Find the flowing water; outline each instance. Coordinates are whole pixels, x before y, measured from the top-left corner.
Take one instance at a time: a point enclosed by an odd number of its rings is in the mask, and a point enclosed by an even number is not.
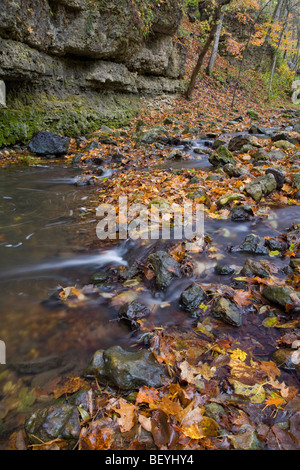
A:
[[[136,338],[127,326],[117,321],[118,304],[111,304],[110,299],[114,293],[121,293],[129,290],[114,280],[103,286],[103,292],[70,309],[55,303],[55,295],[61,287],[89,284],[90,277],[96,272],[114,274],[120,266],[130,266],[132,260],[145,259],[157,242],[142,243],[127,241],[111,246],[101,245],[97,239],[95,210],[89,211],[88,207],[96,207],[95,188],[90,186],[76,187],[74,183],[79,175],[79,170],[57,166],[41,166],[32,168],[0,169],[0,310],[1,314],[0,339],[6,343],[7,364],[14,367],[18,362],[55,354],[61,358],[59,367],[53,373],[81,374],[95,350],[117,344],[125,346],[135,343]],[[205,254],[196,254],[194,279],[206,285],[230,284],[232,278],[216,275],[214,268],[219,263],[232,265],[238,273],[247,258],[245,254],[229,252],[228,247],[240,244],[249,232],[263,236],[275,236],[291,227],[292,223],[300,223],[299,207],[287,207],[283,209],[270,210],[269,217],[247,222],[236,222],[220,220],[205,220],[205,231],[212,239],[222,259],[209,257]],[[147,283],[139,295],[142,301],[150,306],[153,313],[152,322],[159,326],[174,325],[189,326],[192,321],[178,306],[178,300],[181,293],[191,282],[191,278],[175,281],[165,293],[155,293]],[[251,315],[241,328],[236,329],[232,334],[244,341],[257,341],[257,354],[267,358],[276,346],[276,338],[271,335],[265,338],[266,333],[261,328],[261,322]],[[50,377],[40,374],[30,384],[43,387]],[[280,269],[289,263],[276,257],[276,264]],[[230,328],[224,324],[224,330]],[[194,161],[195,168],[198,162]]]

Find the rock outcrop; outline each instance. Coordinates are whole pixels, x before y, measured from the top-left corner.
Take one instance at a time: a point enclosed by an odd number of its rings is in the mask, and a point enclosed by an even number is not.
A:
[[[138,97],[143,94],[175,93],[182,90],[185,58],[184,48],[172,39],[179,26],[182,14],[179,0],[158,1],[140,0],[42,0],[34,3],[30,0],[3,0],[0,15],[0,80],[5,81],[7,97],[7,108],[0,108],[0,145],[26,140],[37,130],[48,130],[75,135],[97,128],[101,123],[122,122],[132,115],[138,107]]]

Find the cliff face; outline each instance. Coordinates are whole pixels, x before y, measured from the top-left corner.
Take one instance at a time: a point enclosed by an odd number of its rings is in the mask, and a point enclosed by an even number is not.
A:
[[[138,105],[138,98],[140,94],[174,93],[182,89],[182,76],[184,71],[185,53],[182,47],[172,40],[179,26],[182,14],[179,0],[2,0],[0,14],[0,80],[5,81],[7,93],[7,109],[0,109],[0,145],[17,142],[31,137],[32,133],[42,127],[73,135],[80,134],[96,128],[103,122],[122,121],[131,115]]]

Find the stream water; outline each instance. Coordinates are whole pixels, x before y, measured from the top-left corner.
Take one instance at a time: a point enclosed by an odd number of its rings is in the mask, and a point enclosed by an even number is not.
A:
[[[55,374],[81,374],[95,350],[117,344],[127,346],[137,341],[127,326],[117,321],[118,307],[110,304],[107,293],[122,292],[122,286],[113,283],[108,287],[103,288],[103,294],[76,308],[62,308],[51,302],[51,295],[56,293],[61,286],[72,286],[88,284],[91,276],[96,272],[107,272],[145,256],[153,247],[154,242],[144,243],[125,241],[118,245],[99,248],[90,248],[97,243],[95,212],[87,210],[95,197],[95,188],[88,186],[75,188],[74,183],[79,175],[79,170],[56,165],[0,170],[0,213],[1,217],[0,234],[0,309],[1,313],[0,338],[6,345],[7,364],[14,366],[19,362],[55,354],[60,357],[59,365],[48,376],[45,371],[35,377],[31,385],[43,387]],[[300,223],[299,207],[291,207],[272,209],[267,217],[252,221],[237,222],[220,220],[205,220],[205,233],[210,235],[222,258],[221,263],[232,265],[238,273],[248,256],[240,253],[228,252],[228,246],[240,244],[249,232],[263,236],[275,236],[286,230],[294,223]],[[139,295],[143,301],[151,307],[153,314],[153,322],[157,325],[175,325],[188,326],[193,321],[177,306],[180,293],[192,282],[190,278],[176,282],[163,294],[154,293],[146,287]],[[267,358],[276,346],[276,337],[267,335],[253,315],[232,333],[242,341],[257,342],[257,354]],[[232,278],[216,275],[214,268],[220,261],[199,253],[196,257],[194,278],[204,285],[230,283]],[[289,263],[278,257],[274,262],[281,268]],[[203,167],[209,164],[201,159]],[[224,325],[224,330],[231,327]],[[197,168],[198,159],[194,164]]]

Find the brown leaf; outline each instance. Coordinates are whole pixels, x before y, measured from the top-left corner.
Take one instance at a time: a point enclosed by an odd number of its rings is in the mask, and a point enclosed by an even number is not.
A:
[[[137,410],[136,406],[128,402],[122,398],[120,398],[117,403],[113,406],[111,407],[114,411],[120,415],[120,417],[116,419],[120,427],[121,432],[126,432],[130,431],[135,424],[136,422],[136,410]]]

